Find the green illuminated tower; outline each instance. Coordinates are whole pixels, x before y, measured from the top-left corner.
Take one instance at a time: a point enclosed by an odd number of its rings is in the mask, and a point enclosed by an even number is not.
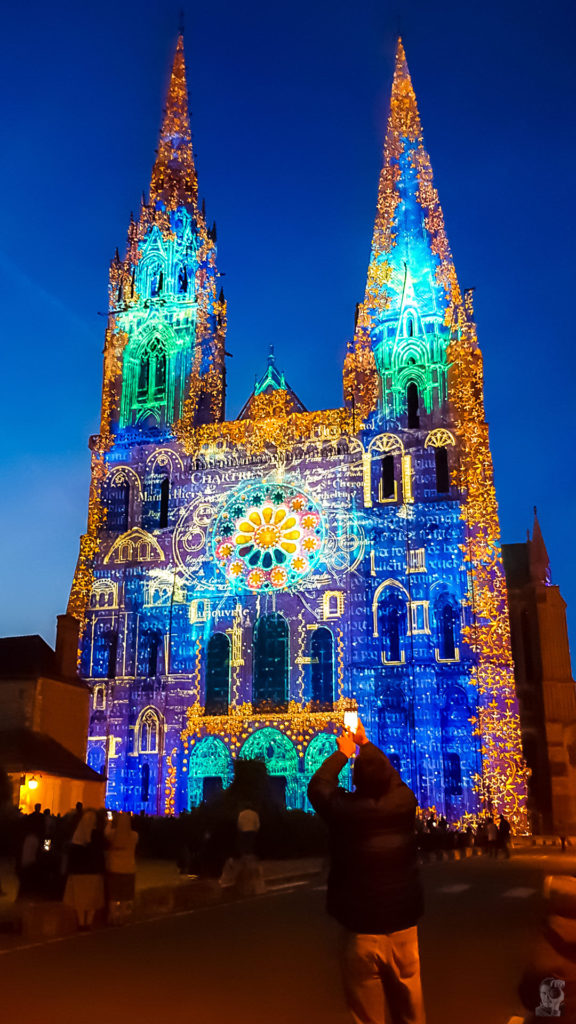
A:
[[[183,43],[179,37],[148,199],[143,201],[138,223],[130,222],[125,260],[116,255],[112,262],[110,278],[110,321],[105,398],[109,421],[102,424],[102,433],[112,432],[120,443],[141,438],[143,433],[170,434],[186,409],[193,424],[217,422],[224,418],[224,359],[225,305],[222,295],[217,299],[215,228],[207,228],[204,207],[200,208],[188,110]]]

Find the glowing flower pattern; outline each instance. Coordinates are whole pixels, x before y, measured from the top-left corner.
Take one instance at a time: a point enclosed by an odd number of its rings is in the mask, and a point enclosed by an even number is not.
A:
[[[321,555],[324,538],[324,525],[321,513],[313,500],[292,486],[275,484],[268,486],[258,483],[236,490],[217,519],[213,537],[214,557],[228,579],[244,589],[255,591],[284,589],[295,584],[312,570]]]

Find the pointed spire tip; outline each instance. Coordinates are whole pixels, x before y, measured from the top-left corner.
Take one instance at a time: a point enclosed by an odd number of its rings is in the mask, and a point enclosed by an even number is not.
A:
[[[153,206],[160,201],[167,209],[175,209],[181,205],[195,206],[197,199],[197,182],[194,161],[188,105],[188,94],[186,78],[183,31],[179,31],[171,72],[156,158],[152,175],[150,190],[150,201]]]

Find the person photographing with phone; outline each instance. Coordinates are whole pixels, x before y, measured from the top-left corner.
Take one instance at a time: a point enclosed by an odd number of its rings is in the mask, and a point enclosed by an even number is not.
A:
[[[308,796],[313,808],[329,825],[331,858],[327,896],[327,911],[342,927],[341,969],[346,999],[354,1024],[426,1024],[420,976],[417,922],[423,911],[423,898],[419,876],[415,835],[416,798],[384,753],[368,740],[361,721],[350,717],[344,721],[348,727],[337,740],[338,749],[326,759],[309,783]],[[338,776],[348,759],[354,756],[358,747],[353,769],[354,793],[338,786]]]

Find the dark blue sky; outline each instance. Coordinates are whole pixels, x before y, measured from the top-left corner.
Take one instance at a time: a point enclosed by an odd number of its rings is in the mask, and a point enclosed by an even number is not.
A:
[[[279,365],[308,408],[341,403],[341,363],[365,283],[396,34],[402,31],[460,283],[474,286],[504,541],[522,540],[537,503],[555,578],[567,600],[576,640],[576,554],[572,537],[576,508],[572,415],[574,248],[575,19],[572,3],[400,0],[294,0],[289,4],[223,2],[185,7],[188,76],[200,191],[218,226],[219,263],[229,304],[229,416],[237,415],[273,342]],[[107,267],[116,245],[124,246],[129,215],[148,183],[178,20],[179,2],[120,0],[87,4],[32,1],[4,12],[0,81],[3,111],[2,216],[0,263],[3,356],[4,460],[0,506],[2,585],[0,592],[0,634],[39,632],[52,642],[56,613],[64,612],[86,514],[89,477],[88,435],[98,430]]]

